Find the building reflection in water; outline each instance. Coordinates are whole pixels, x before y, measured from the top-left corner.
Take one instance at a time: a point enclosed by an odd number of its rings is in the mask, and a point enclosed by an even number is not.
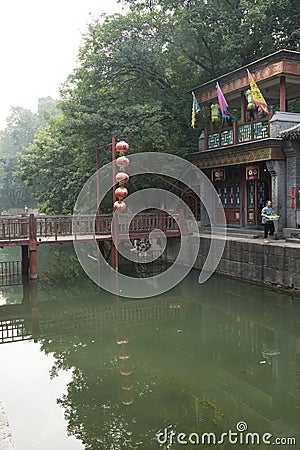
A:
[[[65,306],[63,302],[58,306],[52,302],[38,301],[37,283],[23,284],[23,300],[21,304],[0,306],[0,343],[29,339],[40,342],[42,351],[54,354],[58,364],[53,373],[61,368],[73,368],[73,380],[68,386],[68,393],[58,401],[65,410],[69,433],[90,444],[92,448],[108,448],[113,441],[117,448],[134,448],[152,449],[156,430],[172,424],[180,431],[225,431],[239,420],[245,420],[253,430],[293,436],[297,430],[300,417],[300,300],[264,289],[215,277],[203,286],[197,285],[193,273],[185,282],[167,294],[156,298],[132,300],[110,296],[86,300],[78,306],[76,297]]]

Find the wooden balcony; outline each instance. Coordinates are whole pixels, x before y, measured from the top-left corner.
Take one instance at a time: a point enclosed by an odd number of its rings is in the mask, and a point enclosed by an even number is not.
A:
[[[228,146],[250,142],[270,137],[269,122],[268,118],[266,118],[240,124],[234,123],[233,126],[212,131],[209,132],[205,131],[205,145],[204,150],[210,150]]]

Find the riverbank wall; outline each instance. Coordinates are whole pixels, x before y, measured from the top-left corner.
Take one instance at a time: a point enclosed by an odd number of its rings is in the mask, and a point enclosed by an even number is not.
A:
[[[268,243],[264,243],[263,239],[250,239],[227,236],[226,238],[224,251],[217,267],[215,273],[235,278],[242,280],[255,282],[296,290],[300,292],[300,244],[283,241],[275,240]],[[182,265],[189,265],[193,246],[197,245],[197,240],[200,240],[200,246],[197,258],[195,262],[194,267],[201,270],[207,257],[208,252],[211,244],[211,237],[206,234],[198,234],[190,236],[183,237],[184,247],[184,251],[181,259]],[[173,238],[168,240],[166,257],[168,262],[173,262],[177,257],[181,242],[180,238]],[[222,238],[215,236],[216,244],[222,245]]]

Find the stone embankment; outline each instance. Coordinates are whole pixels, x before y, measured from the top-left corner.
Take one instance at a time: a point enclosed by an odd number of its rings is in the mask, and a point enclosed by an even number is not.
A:
[[[252,239],[244,237],[239,237],[227,236],[224,251],[222,257],[216,270],[217,274],[225,275],[247,281],[253,281],[270,285],[299,290],[300,294],[300,243],[288,242],[284,240],[274,240],[266,244],[262,238]],[[188,265],[189,255],[189,246],[195,245],[197,240],[200,238],[200,250],[196,261],[194,267],[200,269],[202,268],[210,247],[211,239],[209,234],[200,234],[187,237],[187,245],[183,263]],[[174,261],[178,252],[180,240],[176,238],[168,240],[167,253],[167,258],[169,262]],[[220,239],[221,244],[221,240],[217,235],[215,239]]]

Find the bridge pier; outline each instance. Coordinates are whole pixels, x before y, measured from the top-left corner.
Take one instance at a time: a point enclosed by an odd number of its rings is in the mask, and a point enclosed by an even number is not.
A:
[[[118,250],[117,247],[113,241],[112,240],[111,255],[111,264],[113,269],[118,272],[119,266],[118,254]]]
[[[28,273],[27,275],[22,277],[22,289],[23,287],[22,303],[23,305],[27,305],[30,304],[30,286],[29,282]]]
[[[30,279],[32,280],[37,279],[37,232],[36,219],[33,214],[30,214],[29,221],[29,252],[30,256],[29,259]]]
[[[28,275],[29,265],[29,258],[28,249],[28,245],[23,245],[25,246],[21,246],[22,256],[22,275]]]
[[[38,342],[39,332],[39,313],[38,292],[38,284],[37,280],[32,280],[30,283],[30,296],[31,300],[32,316],[32,334],[34,341],[34,342]]]
[[[33,280],[37,279],[37,250],[35,249],[30,249],[30,279]]]

